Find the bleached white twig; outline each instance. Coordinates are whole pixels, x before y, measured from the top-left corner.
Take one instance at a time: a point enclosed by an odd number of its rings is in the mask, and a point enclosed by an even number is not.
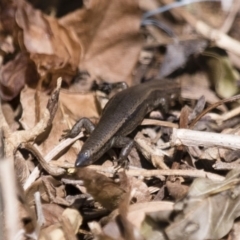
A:
[[[38,223],[39,227],[42,227],[46,222],[43,212],[41,200],[40,193],[39,191],[38,191],[34,193],[34,197],[35,201],[36,209],[38,219]]]
[[[240,136],[229,134],[214,133],[197,131],[186,129],[173,129],[173,131],[171,139],[171,145],[176,146],[182,145],[189,146],[195,146],[214,147],[221,147],[235,150],[240,149]]]
[[[19,224],[18,211],[18,207],[16,191],[15,177],[12,162],[13,161],[0,159],[0,172],[1,194],[2,194],[1,198],[3,198],[5,226],[7,231],[6,232],[6,239],[15,239],[20,228]],[[1,232],[0,234],[2,235],[5,233]]]

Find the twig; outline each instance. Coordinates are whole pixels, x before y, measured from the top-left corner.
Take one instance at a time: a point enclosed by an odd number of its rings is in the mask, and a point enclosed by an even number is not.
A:
[[[186,1],[176,2],[172,2],[166,5],[150,11],[145,13],[142,21],[145,21],[146,19],[158,14],[160,14],[170,10],[185,6],[186,5],[202,2],[219,2],[222,0],[194,0],[188,1],[190,0],[184,0]]]
[[[196,146],[215,147],[222,147],[235,150],[240,149],[240,136],[235,135],[218,133],[206,132],[197,131],[186,129],[173,129],[173,131],[171,141],[171,145],[174,146],[178,146],[182,145],[189,146]]]
[[[239,10],[240,6],[240,1],[238,0],[234,0],[228,15],[222,26],[219,30],[224,33],[228,33],[229,29],[230,30],[236,16]]]
[[[42,207],[40,193],[39,191],[38,191],[34,193],[34,197],[36,206],[36,210],[38,219],[38,226],[41,227],[45,224],[46,221],[45,220]]]
[[[6,235],[4,239],[14,239],[17,235],[20,228],[19,224],[18,207],[16,192],[15,177],[12,163],[8,160],[2,160],[1,158],[0,163],[0,173],[1,195],[1,199],[3,199],[4,211],[5,227],[6,231]],[[3,230],[0,234],[0,235],[4,235],[4,231]]]
[[[162,126],[172,128],[178,128],[178,124],[173,123],[159,120],[151,119],[144,119],[142,123],[140,124],[143,125],[149,125]]]
[[[47,163],[49,162],[63,150],[67,147],[74,143],[76,140],[82,137],[83,137],[83,133],[81,132],[80,131],[79,135],[74,138],[70,138],[66,139],[61,142],[51,151],[47,154],[44,158]],[[30,187],[33,182],[38,178],[40,174],[40,170],[39,167],[35,167],[34,169],[26,181],[23,187],[25,191],[28,187]]]
[[[66,184],[80,185],[83,186],[84,185],[84,181],[82,180],[76,180],[64,178],[62,178],[61,181]]]
[[[135,176],[140,177],[138,176],[145,177],[152,177],[161,175],[168,176],[176,175],[188,177],[199,177],[208,178],[212,180],[221,181],[225,179],[225,178],[219,175],[203,171],[204,170],[181,170],[177,169],[158,170],[154,170],[136,169],[131,169],[125,172],[129,176]],[[112,167],[103,167],[101,166],[94,165],[86,167],[100,172],[114,174],[116,168]]]
[[[37,147],[38,146],[33,145],[29,143],[21,143],[19,147],[25,149],[31,153],[38,161],[44,170],[50,174],[50,175],[54,176],[58,176],[63,175],[66,171],[65,169],[54,166],[52,166],[44,159],[42,155],[39,151]]]
[[[240,107],[237,107],[221,115],[219,120],[224,121],[225,121],[232,118],[237,116],[240,115]]]
[[[169,169],[157,169],[153,170],[139,169],[134,168],[134,169],[130,166],[126,173],[129,176],[144,177],[142,178],[157,177],[162,178],[162,176],[172,176],[176,175],[188,177],[201,177],[219,181],[224,180],[225,178],[219,175],[203,171],[204,170],[189,170]],[[109,176],[109,177],[114,175],[116,171],[116,167],[109,167],[97,165],[92,165],[85,168],[87,168],[97,171],[104,174],[105,175]],[[69,164],[69,167],[74,167],[73,164]],[[62,167],[64,167],[60,164],[55,164]]]
[[[197,116],[191,123],[189,127],[189,128],[193,128],[194,125],[207,113],[211,110],[223,104],[224,103],[233,102],[240,99],[240,94],[226,99],[224,99],[215,103],[211,105]]]
[[[164,156],[168,156],[170,155],[166,152],[152,145],[141,137],[138,137],[134,139],[137,144],[138,148],[146,159],[153,164],[154,167],[162,169],[168,169],[168,167],[165,163],[163,157]]]
[[[211,27],[204,22],[197,19],[191,14],[183,9],[178,10],[180,9],[175,8],[174,11],[176,12],[200,34],[204,36],[206,38],[212,41],[214,41],[217,46],[226,50],[234,53],[240,56],[240,42],[234,39],[222,32],[218,30]],[[165,4],[170,2],[168,0],[164,0]]]

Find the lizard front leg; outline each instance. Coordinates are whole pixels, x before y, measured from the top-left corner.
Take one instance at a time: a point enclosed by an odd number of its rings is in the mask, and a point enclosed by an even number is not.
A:
[[[69,138],[73,138],[77,136],[80,132],[82,128],[87,129],[85,130],[89,133],[92,133],[95,127],[95,125],[87,118],[81,118],[80,120],[75,123],[71,130],[67,130],[63,131],[66,132],[62,135],[60,140],[63,139]]]

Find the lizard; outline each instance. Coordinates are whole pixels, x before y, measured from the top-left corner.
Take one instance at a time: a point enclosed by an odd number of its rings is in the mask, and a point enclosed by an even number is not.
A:
[[[124,162],[134,145],[134,140],[133,140],[127,136],[143,121],[146,114],[159,107],[165,113],[168,109],[169,101],[179,96],[180,92],[180,85],[178,82],[169,80],[152,80],[138,85],[127,88],[119,92],[110,99],[104,108],[100,119],[96,127],[94,125],[88,118],[82,118],[78,121],[75,124],[62,138],[72,138],[78,135],[82,128],[84,128],[91,134],[83,145],[78,155],[75,163],[75,167],[81,167],[89,165],[96,161],[106,152],[113,147],[122,148],[117,162]]]

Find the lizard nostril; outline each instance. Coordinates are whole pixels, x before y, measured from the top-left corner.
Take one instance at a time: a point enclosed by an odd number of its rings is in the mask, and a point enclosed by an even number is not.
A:
[[[77,159],[75,163],[75,167],[81,167],[89,165],[90,160],[88,151],[84,152],[80,152],[77,157]]]

